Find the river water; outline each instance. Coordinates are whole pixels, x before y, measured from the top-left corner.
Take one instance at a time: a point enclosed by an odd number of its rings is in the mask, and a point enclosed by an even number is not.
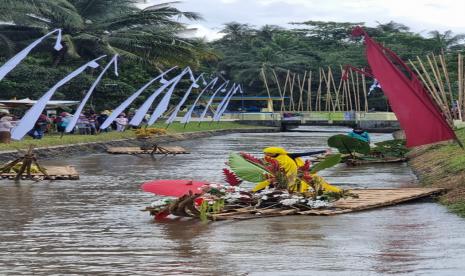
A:
[[[328,217],[291,216],[242,221],[203,223],[184,219],[154,224],[149,214],[139,211],[154,201],[154,196],[140,191],[141,182],[153,179],[191,178],[199,180],[222,181],[221,171],[230,151],[244,151],[258,154],[264,146],[280,145],[292,151],[323,149],[328,136],[345,129],[322,128],[323,132],[306,133],[235,134],[176,143],[191,150],[192,154],[154,159],[147,156],[117,156],[98,154],[59,160],[52,162],[75,165],[81,174],[80,181],[30,182],[15,183],[6,181],[0,182],[0,275],[462,275],[465,270],[465,221],[450,213],[442,206],[430,201],[422,201],[364,212]],[[341,165],[321,173],[329,182],[346,187],[394,187],[415,185],[415,177],[405,164],[392,164],[349,168]],[[389,135],[374,135],[375,140],[389,139]]]

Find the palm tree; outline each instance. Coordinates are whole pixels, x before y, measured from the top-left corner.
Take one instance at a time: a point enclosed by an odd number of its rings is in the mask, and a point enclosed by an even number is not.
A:
[[[396,33],[403,32],[407,32],[411,29],[409,27],[403,24],[392,21],[385,23],[384,24],[377,21],[376,21],[378,24],[377,29],[383,32]]]
[[[4,22],[0,27],[0,45],[6,45],[10,47],[27,39],[35,38],[47,31],[57,28],[62,28],[64,32],[64,49],[55,58],[54,64],[58,64],[65,56],[76,57],[82,56],[93,57],[103,54],[111,54],[118,53],[124,57],[156,65],[175,62],[183,64],[195,62],[197,57],[196,48],[189,39],[181,38],[178,34],[187,30],[185,25],[179,22],[178,18],[185,18],[189,20],[198,20],[202,18],[197,14],[190,12],[183,12],[172,6],[178,2],[171,2],[153,5],[143,9],[137,7],[138,0],[3,0],[0,4],[0,22]]]
[[[430,31],[429,34],[433,40],[435,40],[442,49],[448,50],[457,45],[462,41],[465,39],[465,34],[460,34],[454,35],[452,31],[449,30],[442,33],[436,30],[434,31]]]
[[[224,39],[227,40],[232,41],[239,40],[245,37],[245,36],[253,34],[253,30],[249,24],[244,24],[236,22],[230,22],[223,25],[225,26],[223,30],[221,30],[221,33],[225,34]]]

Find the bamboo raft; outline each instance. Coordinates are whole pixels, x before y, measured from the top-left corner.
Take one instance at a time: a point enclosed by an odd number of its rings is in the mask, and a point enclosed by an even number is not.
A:
[[[76,169],[72,166],[41,166],[46,170],[46,174],[41,172],[37,173],[31,173],[31,178],[41,180],[79,180],[79,174]],[[18,173],[1,173],[0,178],[5,179],[9,179],[14,180]],[[22,174],[21,179],[26,179],[28,176]]]
[[[301,211],[297,209],[287,208],[259,208],[251,207],[229,210],[225,212],[211,215],[210,220],[240,220],[260,218],[293,215],[326,216],[342,214],[361,211],[394,205],[422,198],[430,197],[444,193],[446,190],[442,188],[400,188],[392,189],[356,189],[349,191],[358,195],[358,198],[351,198],[341,199],[333,203],[331,207]]]
[[[108,153],[113,154],[128,154],[132,155],[147,154],[162,154],[166,155],[173,154],[171,155],[182,154],[189,154],[189,152],[185,149],[179,146],[165,147],[155,146],[157,147],[152,148],[144,149],[140,147],[109,147],[107,150]]]
[[[380,159],[373,160],[353,159],[348,159],[345,163],[350,166],[355,166],[371,164],[378,164],[391,163],[395,163],[406,162],[407,160],[407,158],[384,158]]]

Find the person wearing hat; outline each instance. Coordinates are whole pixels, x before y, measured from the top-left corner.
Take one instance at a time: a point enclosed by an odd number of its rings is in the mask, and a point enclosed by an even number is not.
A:
[[[101,112],[100,113],[96,118],[97,126],[97,130],[99,131],[108,132],[110,128],[107,128],[103,130],[100,130],[100,126],[105,122],[111,113],[109,110],[105,110]]]
[[[0,142],[3,143],[10,143],[11,141],[11,130],[14,126],[13,121],[12,123],[13,118],[12,117],[7,115],[3,115],[0,119]]]
[[[297,178],[298,170],[301,167],[305,164],[301,157],[305,156],[309,156],[329,152],[325,150],[323,151],[316,151],[301,153],[288,153],[284,148],[276,147],[268,147],[263,150],[265,156],[272,158],[278,161],[281,168],[283,168],[289,181],[289,185],[292,186]],[[325,191],[334,192],[340,192],[340,189],[327,183],[324,179],[314,174],[311,176],[318,181],[319,181]],[[254,192],[265,188],[269,185],[269,182],[263,181],[256,186],[253,190]],[[302,180],[301,185],[298,192],[306,192],[310,188],[309,184]]]

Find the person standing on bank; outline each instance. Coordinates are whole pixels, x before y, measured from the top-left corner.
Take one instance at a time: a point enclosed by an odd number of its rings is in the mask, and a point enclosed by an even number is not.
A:
[[[11,130],[14,126],[14,123],[12,122],[13,118],[11,116],[7,115],[0,117],[0,142],[9,144],[11,141]]]

